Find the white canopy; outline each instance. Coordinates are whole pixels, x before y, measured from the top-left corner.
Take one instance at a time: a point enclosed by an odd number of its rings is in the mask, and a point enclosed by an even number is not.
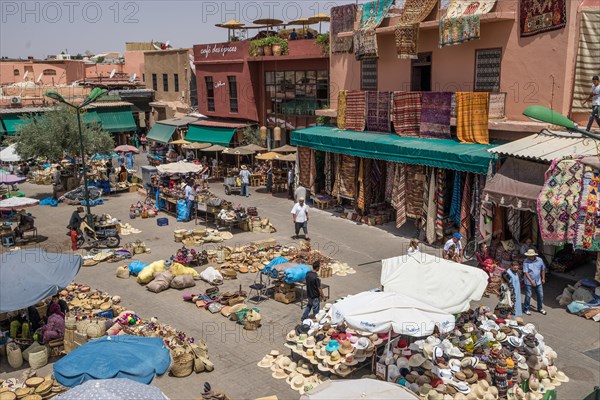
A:
[[[351,399],[386,400],[418,400],[419,397],[404,387],[393,383],[374,379],[364,378],[366,379],[346,380],[328,380],[300,397],[300,400],[328,400]]]
[[[38,205],[39,201],[35,199],[24,197],[12,197],[0,201],[0,210],[10,210],[23,208],[32,207]]]
[[[432,334],[436,325],[443,334],[454,329],[455,321],[454,316],[427,304],[404,295],[396,293],[374,292],[363,292],[356,295],[350,296],[343,300],[336,303],[332,306],[332,323],[337,324],[345,322],[354,329],[376,333],[380,333],[392,331],[398,334],[420,337]]]
[[[171,163],[157,166],[158,172],[162,174],[169,173],[175,174],[177,173],[181,174],[190,173],[196,173],[202,171],[202,166],[200,165],[188,162],[178,162],[176,163]]]
[[[0,161],[3,162],[16,162],[21,161],[21,157],[17,154],[15,148],[16,146],[17,145],[13,144],[0,151]]]
[[[384,292],[398,293],[408,296],[437,308],[453,314],[469,310],[471,301],[480,300],[487,286],[488,276],[483,270],[418,252],[411,256],[401,256],[383,260],[382,265],[381,282]]]

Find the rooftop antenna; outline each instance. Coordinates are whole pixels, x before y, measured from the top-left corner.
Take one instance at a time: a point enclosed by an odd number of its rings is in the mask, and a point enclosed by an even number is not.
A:
[[[29,74],[29,70],[25,71],[25,72],[23,76],[23,81],[27,81],[26,80]]]
[[[115,76],[116,72],[116,69],[112,69],[111,74],[110,72],[109,78],[111,78],[111,79]]]
[[[132,73],[129,79],[129,82],[133,83],[135,80],[137,76],[137,74],[136,73]]]
[[[40,73],[36,81],[36,83],[40,83],[43,75],[43,71],[42,73]]]

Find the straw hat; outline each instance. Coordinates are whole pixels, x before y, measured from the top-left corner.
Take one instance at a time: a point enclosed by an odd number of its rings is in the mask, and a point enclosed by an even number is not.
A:
[[[555,380],[561,383],[565,383],[570,381],[570,379],[564,372],[560,371],[558,371],[555,377]]]
[[[247,170],[247,166],[245,165],[241,165],[240,169],[241,168],[243,170]]]
[[[309,336],[304,342],[303,340],[303,344],[305,348],[314,348],[316,344],[315,339],[315,337],[311,336]]]
[[[271,357],[267,355],[268,356],[264,356],[257,364],[258,367],[263,368],[270,368],[273,364],[274,360],[273,357]]]
[[[287,374],[286,373],[283,369],[279,368],[275,368],[274,372],[272,373],[272,377],[276,379],[285,379],[287,378]]]
[[[306,380],[302,374],[298,374],[292,379],[290,385],[293,390],[299,391],[304,388],[304,387]]]
[[[526,250],[528,251],[523,254],[528,257],[538,256],[538,253],[533,249],[528,249],[530,250]]]
[[[268,355],[273,358],[276,358],[280,356],[280,352],[277,350],[271,350]]]
[[[280,358],[274,363],[274,366],[279,367],[277,368],[285,370],[287,371],[292,363],[292,361],[288,356],[284,356]]]
[[[286,379],[286,383],[291,386],[292,379],[297,376],[300,375],[294,370],[290,372],[289,373]]]
[[[339,351],[342,355],[346,355],[351,353],[354,352],[354,348],[351,343],[352,342],[346,341],[345,342],[344,341],[339,349]]]
[[[326,359],[327,363],[332,366],[333,366],[343,361],[343,360],[339,352],[336,350],[337,351],[333,351]]]
[[[313,372],[313,368],[311,364],[303,360],[299,360],[297,364],[296,370],[299,374],[306,375],[311,375]]]

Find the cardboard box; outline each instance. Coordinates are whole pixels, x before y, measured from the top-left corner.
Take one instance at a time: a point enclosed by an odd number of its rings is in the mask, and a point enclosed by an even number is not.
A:
[[[276,301],[287,304],[291,303],[295,301],[296,301],[296,293],[294,292],[290,292],[288,293],[275,293],[274,297],[275,301]]]

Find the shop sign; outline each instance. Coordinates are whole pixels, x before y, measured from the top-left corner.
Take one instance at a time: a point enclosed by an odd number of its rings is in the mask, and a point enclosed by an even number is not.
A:
[[[226,54],[230,53],[234,54],[237,53],[237,46],[233,45],[234,46],[222,45],[215,44],[213,45],[208,45],[200,50],[200,55],[205,57],[203,58],[208,58],[212,54],[221,55],[223,58]]]

